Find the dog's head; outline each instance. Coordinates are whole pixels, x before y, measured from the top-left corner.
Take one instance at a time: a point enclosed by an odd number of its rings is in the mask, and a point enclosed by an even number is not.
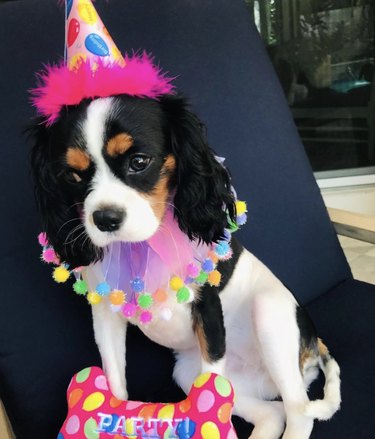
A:
[[[158,100],[121,95],[114,97],[86,100],[77,106],[66,107],[61,111],[59,119],[49,127],[39,119],[32,128],[34,143],[31,155],[31,162],[36,188],[36,196],[44,227],[49,240],[62,260],[74,266],[88,265],[102,257],[103,248],[113,241],[139,242],[148,239],[157,231],[167,208],[171,206],[181,229],[191,238],[210,243],[221,238],[228,221],[227,213],[233,219],[235,212],[234,202],[228,172],[216,159],[206,140],[203,126],[198,119],[188,108],[183,98],[166,94]]]

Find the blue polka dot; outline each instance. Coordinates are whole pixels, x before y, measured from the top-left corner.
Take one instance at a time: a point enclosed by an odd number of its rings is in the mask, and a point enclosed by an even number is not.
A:
[[[177,433],[179,439],[188,439],[192,438],[195,433],[196,429],[196,423],[190,419],[189,418],[185,418],[184,420],[179,423],[176,429],[176,433]]]

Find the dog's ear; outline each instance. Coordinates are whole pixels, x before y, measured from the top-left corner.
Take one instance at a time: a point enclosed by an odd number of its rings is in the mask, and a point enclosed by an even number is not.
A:
[[[192,239],[197,239],[207,243],[215,242],[223,237],[224,230],[228,225],[228,214],[232,221],[235,215],[235,204],[230,182],[230,177],[227,170],[216,158],[207,141],[204,127],[197,116],[188,109],[185,99],[179,96],[167,95],[161,98],[161,103],[167,116],[167,135],[170,140],[170,148],[176,159],[175,192],[174,200],[175,214],[181,229]]]
[[[54,143],[56,137],[55,126],[48,127],[42,119],[37,119],[26,131],[33,142],[30,157],[32,175],[34,181],[37,206],[41,216],[42,225],[49,241],[62,261],[68,263],[72,268],[89,264],[101,258],[101,252],[92,243],[86,233],[80,217],[79,209],[82,204],[78,202],[70,192],[65,189],[61,181],[61,160],[58,156]]]

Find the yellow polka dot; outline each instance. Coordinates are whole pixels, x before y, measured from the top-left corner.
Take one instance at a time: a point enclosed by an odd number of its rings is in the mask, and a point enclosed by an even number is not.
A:
[[[125,424],[125,431],[127,435],[132,435],[132,437],[135,433],[134,422],[134,420],[130,419],[126,419]]]
[[[199,388],[203,386],[207,383],[211,376],[211,373],[207,372],[208,373],[201,374],[194,382],[194,387],[195,387]]]
[[[220,439],[220,433],[218,428],[216,424],[210,421],[206,422],[202,425],[201,430],[202,439]]]
[[[158,414],[158,419],[173,419],[174,413],[174,405],[170,404],[168,404],[161,409]]]
[[[87,411],[88,412],[95,410],[102,406],[105,400],[105,396],[100,392],[94,392],[86,398],[83,404],[83,410]]]

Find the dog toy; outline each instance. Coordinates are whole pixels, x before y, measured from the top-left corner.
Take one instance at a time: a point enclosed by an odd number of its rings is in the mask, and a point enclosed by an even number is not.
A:
[[[152,439],[188,439],[192,438],[201,439],[237,439],[231,420],[234,398],[233,388],[228,380],[222,376],[211,373],[202,374],[195,381],[186,399],[178,403],[147,403],[132,401],[119,401],[110,392],[107,380],[102,370],[97,367],[89,367],[81,371],[74,376],[67,390],[68,414],[58,436],[58,439]]]

